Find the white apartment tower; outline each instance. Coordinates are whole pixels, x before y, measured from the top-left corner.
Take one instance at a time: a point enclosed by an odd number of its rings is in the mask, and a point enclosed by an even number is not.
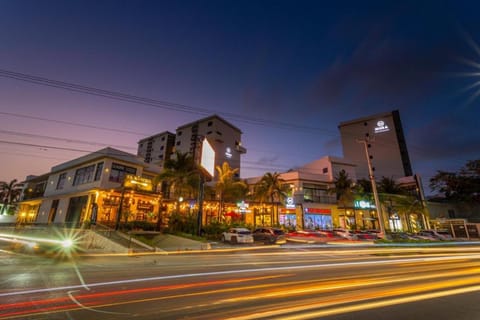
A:
[[[147,163],[151,163],[163,167],[164,162],[169,159],[171,154],[172,154],[175,141],[175,134],[167,131],[160,133],[143,139],[138,142],[138,146],[137,155],[142,158]]]
[[[204,138],[208,140],[215,152],[215,166],[221,166],[226,161],[232,169],[239,168],[238,177],[240,176],[240,159],[241,155],[246,153],[246,149],[242,146],[241,139],[242,131],[216,114],[208,117],[180,126],[176,129],[175,150],[182,153],[189,153],[194,156],[195,160],[199,161],[201,143]],[[215,172],[214,180],[217,180],[217,172]]]

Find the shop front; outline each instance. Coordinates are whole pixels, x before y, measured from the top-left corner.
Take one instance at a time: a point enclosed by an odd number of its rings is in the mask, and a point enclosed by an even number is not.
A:
[[[309,230],[329,230],[333,228],[332,215],[332,208],[316,207],[304,207],[304,229]]]
[[[279,211],[279,224],[286,229],[291,230],[295,230],[297,227],[297,218],[296,209],[294,208],[280,208]]]
[[[369,201],[365,200],[354,200],[354,207],[339,208],[339,226],[346,229],[353,230],[373,230],[379,228],[378,219],[375,205]]]
[[[113,226],[118,218],[120,222],[137,221],[142,221],[152,223],[156,223],[158,218],[161,202],[161,198],[157,195],[132,191],[124,192],[111,190],[110,192],[100,192],[96,202],[96,222],[103,224]]]

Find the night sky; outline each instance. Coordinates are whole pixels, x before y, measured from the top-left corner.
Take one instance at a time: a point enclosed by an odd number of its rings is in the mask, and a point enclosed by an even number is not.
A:
[[[44,1],[0,0],[0,180],[24,180],[27,175],[47,173],[53,166],[107,146],[136,154],[138,139],[167,130],[173,132],[179,126],[214,113],[221,115],[243,131],[243,144],[249,152],[242,157],[242,178],[261,175],[267,171],[284,171],[327,155],[342,156],[338,123],[356,118],[399,109],[414,172],[419,173],[426,182],[438,170],[457,170],[469,160],[480,158],[480,97],[475,96],[480,87],[480,3],[476,1],[297,1]],[[118,95],[103,94],[99,89],[155,101],[125,99]],[[79,93],[71,84],[92,88]]]

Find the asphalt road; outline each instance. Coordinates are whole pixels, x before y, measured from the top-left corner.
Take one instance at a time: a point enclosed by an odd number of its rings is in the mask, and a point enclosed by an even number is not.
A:
[[[286,248],[273,247],[257,250],[171,254],[165,255],[77,257],[71,260],[59,260],[52,257],[13,253],[7,250],[0,250],[0,319],[255,319],[480,319],[480,246],[467,246],[440,248],[316,248],[305,246],[290,246]]]

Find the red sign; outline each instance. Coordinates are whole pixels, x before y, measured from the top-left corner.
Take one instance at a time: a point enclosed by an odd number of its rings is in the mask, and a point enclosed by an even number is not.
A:
[[[307,213],[314,214],[331,214],[331,209],[317,208],[305,208],[305,212]]]
[[[296,209],[290,209],[284,208],[280,208],[280,213],[284,214],[287,213],[292,213],[292,214],[296,213]]]

